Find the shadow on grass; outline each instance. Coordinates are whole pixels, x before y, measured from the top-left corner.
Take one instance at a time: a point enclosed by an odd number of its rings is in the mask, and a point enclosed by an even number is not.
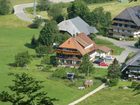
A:
[[[16,64],[14,63],[8,63],[10,64],[6,64],[11,67],[16,67]]]
[[[104,83],[106,83],[107,80],[105,78],[101,77],[95,77],[95,79],[99,80]]]
[[[27,43],[23,45],[26,47],[32,49],[36,48],[29,43]]]

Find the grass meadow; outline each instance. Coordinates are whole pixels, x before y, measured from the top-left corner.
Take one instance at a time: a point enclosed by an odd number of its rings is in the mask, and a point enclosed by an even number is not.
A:
[[[140,5],[140,0],[136,1],[138,2],[125,3],[121,3],[116,1],[115,3],[115,1],[106,3],[97,3],[88,5],[88,6],[91,11],[96,8],[99,7],[103,7],[105,11],[107,11],[111,12],[112,18],[113,18],[118,15],[118,14],[126,8],[131,7],[138,5]]]
[[[118,87],[126,86],[130,86],[131,84],[131,82],[125,81],[120,81],[118,85],[119,86],[116,86],[112,88],[108,88],[104,89],[88,98],[77,105],[139,105],[140,103],[140,99],[139,101],[140,95],[140,94],[138,95],[136,95],[136,91],[135,93],[132,89],[122,89]]]
[[[20,20],[13,14],[10,15],[0,16],[0,91],[9,89],[6,87],[13,83],[11,83],[12,78],[8,76],[8,73],[18,73],[25,72],[37,79],[39,80],[46,81],[42,84],[45,86],[45,91],[48,92],[48,96],[59,99],[59,101],[55,102],[55,105],[66,105],[71,102],[77,99],[95,88],[101,84],[101,80],[96,80],[93,87],[83,90],[84,91],[79,90],[75,87],[70,87],[63,82],[65,81],[59,80],[54,80],[49,78],[50,74],[47,72],[43,72],[38,70],[35,65],[40,64],[40,60],[35,58],[29,66],[29,71],[24,68],[14,68],[9,66],[8,64],[14,62],[14,56],[19,52],[25,51],[28,50],[30,54],[35,54],[34,50],[27,47],[26,48],[26,43],[30,43],[30,41],[33,35],[38,36],[39,34],[39,29],[30,29],[27,27],[30,23]],[[94,105],[132,105],[136,105],[135,102],[139,102],[138,100],[138,96],[133,96],[133,92],[130,90],[122,90],[118,89],[114,90],[109,89],[105,89],[98,93],[93,96],[87,100],[85,100],[88,104],[82,103],[79,105],[92,105],[95,103]],[[112,15],[114,16],[121,10],[130,5],[135,5],[139,3],[124,4],[120,4],[116,3],[116,5],[113,3],[106,3],[104,4],[96,4],[89,5],[89,6],[91,10],[97,7],[101,6],[105,8],[105,10],[111,11]],[[107,72],[106,69],[96,69],[94,76],[99,77],[106,76]],[[33,0],[11,0],[13,5],[23,3],[33,2]],[[114,44],[113,46],[112,43],[106,42],[107,47],[112,46],[111,48],[117,49],[119,48],[114,48]],[[124,104],[117,104],[117,101],[119,101],[119,99],[123,99],[120,101]],[[0,101],[0,105],[11,105],[7,103],[1,103]],[[102,44],[106,45],[99,40],[98,40],[98,44],[102,45]],[[110,102],[110,98],[111,102],[115,102],[113,104],[107,103]],[[126,104],[124,102],[128,103],[130,100],[130,104]],[[121,52],[116,52],[117,55]],[[118,4],[118,9],[114,6],[117,6]],[[134,101],[134,104],[131,102]],[[95,100],[92,99],[94,98]]]
[[[17,68],[11,67],[7,64],[15,62],[14,61],[14,56],[19,52],[20,52],[28,50],[30,54],[35,54],[34,50],[30,49],[25,46],[26,43],[30,43],[30,41],[33,35],[37,35],[39,34],[39,30],[32,29],[26,28],[7,28],[3,27],[5,28],[0,28],[0,91],[9,89],[6,87],[9,86],[11,83],[12,85],[11,80],[12,78],[8,76],[8,73],[14,72],[12,73],[18,73],[25,72],[37,79],[40,80],[44,81],[43,85],[45,86],[45,91],[47,91],[49,96],[52,97],[59,99],[59,101],[55,102],[55,105],[65,105],[75,100],[85,94],[92,90],[101,84],[101,82],[100,80],[96,80],[93,87],[91,88],[86,89],[83,91],[77,89],[77,87],[70,87],[63,82],[65,81],[54,79],[56,80],[50,79],[49,78],[49,73],[47,72],[43,72],[37,69],[35,65],[38,64],[40,64],[40,60],[36,59],[32,61],[32,62],[29,66],[29,70],[27,70],[24,68]],[[105,75],[106,70],[103,70],[100,75]],[[0,103],[0,105],[9,105],[6,103]],[[95,71],[99,71],[98,69]]]

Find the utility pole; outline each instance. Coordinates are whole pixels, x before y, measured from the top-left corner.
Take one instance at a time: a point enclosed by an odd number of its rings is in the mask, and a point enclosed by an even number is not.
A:
[[[33,9],[34,7],[33,14],[35,18],[36,16],[36,0],[34,0],[34,4]]]

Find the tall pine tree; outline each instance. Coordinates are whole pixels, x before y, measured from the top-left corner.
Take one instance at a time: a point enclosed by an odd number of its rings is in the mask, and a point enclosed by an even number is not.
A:
[[[13,80],[14,84],[9,86],[10,92],[4,91],[3,90],[0,94],[0,101],[4,102],[8,102],[13,104],[11,105],[53,105],[53,101],[57,99],[53,99],[47,96],[47,93],[41,90],[43,87],[44,86],[40,85],[42,82],[43,81],[38,81],[24,73],[21,74],[11,74],[16,78],[14,79]]]
[[[89,74],[94,72],[94,68],[92,62],[90,62],[89,55],[84,55],[82,59],[82,63],[80,64],[79,71],[83,73],[85,73],[86,76],[90,75]]]
[[[121,74],[119,62],[118,63],[117,59],[114,59],[113,63],[108,67],[108,75],[107,76],[109,80],[109,84],[110,86],[114,86],[117,85],[118,82]]]

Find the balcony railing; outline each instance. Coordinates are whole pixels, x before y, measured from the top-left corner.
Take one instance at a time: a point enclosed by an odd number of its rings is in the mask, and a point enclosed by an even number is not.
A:
[[[83,61],[81,59],[74,57],[57,57],[57,59],[61,60],[65,60],[78,61]]]
[[[121,21],[113,20],[112,23],[117,23],[130,25],[136,25],[134,23],[130,22]]]
[[[128,30],[132,31],[136,31],[138,30],[134,28],[126,27],[116,26],[112,26],[113,29],[117,29]]]
[[[78,51],[75,51],[63,49],[57,49],[56,52],[57,53],[69,55],[80,55],[82,54]]]

